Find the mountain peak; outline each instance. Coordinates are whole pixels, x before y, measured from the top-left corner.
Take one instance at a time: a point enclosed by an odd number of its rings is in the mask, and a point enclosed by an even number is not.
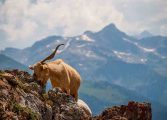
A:
[[[148,31],[144,30],[146,31],[141,32],[140,35],[151,36],[153,35]]]
[[[153,34],[152,34],[148,31],[144,30],[146,31],[141,32],[138,36],[139,40],[140,39],[153,36]]]
[[[109,24],[102,29],[105,30],[110,30],[117,29],[118,30],[115,24],[111,23]]]
[[[121,37],[126,35],[126,34],[118,29],[115,24],[111,23],[109,24],[103,28],[103,29],[98,32],[98,33],[102,34],[101,33],[104,35],[112,35],[110,34],[114,35],[119,36]]]

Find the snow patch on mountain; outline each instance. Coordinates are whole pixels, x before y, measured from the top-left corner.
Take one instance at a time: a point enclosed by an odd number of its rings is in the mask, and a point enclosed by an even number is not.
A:
[[[86,56],[86,57],[90,57],[95,58],[97,57],[96,54],[91,51],[87,51]]]
[[[162,59],[166,59],[167,57],[162,55],[157,52],[153,53],[157,56]]]
[[[127,62],[128,63],[142,63],[143,64],[147,62],[147,59],[143,58],[140,57],[132,54],[131,53],[121,52],[114,50],[113,51],[113,52],[115,56],[123,61]]]
[[[49,43],[47,46],[46,44],[46,48],[49,48],[50,47]]]
[[[55,42],[45,46],[48,48],[50,48],[48,47],[53,48],[52,51],[53,51],[56,49],[52,46],[57,46],[59,44],[65,44],[65,46],[61,46],[60,49],[57,50],[58,55],[59,54],[63,52],[69,47],[70,47],[70,44],[72,39],[65,38],[61,40],[56,40]],[[64,40],[65,40],[65,41],[64,42]]]
[[[152,48],[147,48],[143,47],[136,42],[130,40],[126,38],[124,38],[122,39],[130,43],[135,45],[140,49],[145,52],[155,52],[156,50]]]
[[[88,42],[95,42],[95,40],[90,38],[90,37],[84,34],[82,36],[81,34],[81,39]]]
[[[80,38],[78,37],[74,38],[77,40],[80,40]]]
[[[87,46],[84,44],[81,45],[76,46],[79,48],[81,48]]]
[[[123,38],[123,40],[135,45],[138,45],[138,43],[130,40],[126,38]]]
[[[56,41],[56,43],[59,43],[63,40],[58,39],[54,41]]]
[[[155,52],[157,50],[154,49],[146,48],[139,45],[137,45],[140,49],[146,52]]]
[[[63,49],[58,50],[58,53],[62,53],[64,51],[69,47],[72,40],[73,39],[68,39],[67,42],[66,42],[64,47],[63,48]]]
[[[80,63],[78,64],[80,67],[84,65]]]
[[[130,56],[131,54],[130,53],[120,52],[113,50],[113,52],[117,55]]]
[[[82,58],[92,60],[99,60],[103,61],[106,60],[106,59],[102,57],[97,55],[97,54],[90,50],[80,49],[70,49],[70,53],[80,56],[85,56]]]

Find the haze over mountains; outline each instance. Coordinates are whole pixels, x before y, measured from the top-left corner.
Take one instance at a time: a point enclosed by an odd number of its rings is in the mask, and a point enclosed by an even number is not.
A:
[[[51,53],[51,52],[58,44],[62,43],[66,44],[64,48],[60,50],[61,54],[59,54],[53,59],[61,58],[78,70],[85,81],[84,86],[80,92],[82,97],[91,104],[90,100],[99,100],[99,102],[102,102],[97,93],[91,89],[92,94],[86,94],[86,88],[95,88],[99,90],[99,93],[107,93],[107,91],[111,91],[110,96],[107,100],[102,107],[110,104],[111,105],[128,102],[127,101],[133,98],[140,101],[147,100],[153,102],[153,106],[157,107],[153,108],[153,112],[157,112],[155,117],[161,113],[164,118],[167,117],[167,113],[161,111],[167,108],[167,102],[166,104],[167,96],[167,51],[167,37],[161,36],[144,36],[139,39],[132,37],[121,31],[113,24],[110,24],[101,30],[97,32],[86,31],[81,35],[72,37],[54,36],[49,36],[37,42],[32,46],[24,49],[8,48],[0,52],[1,53],[27,66],[41,60]],[[107,89],[101,89],[100,83],[104,83],[102,87]],[[109,84],[114,85],[110,87],[105,87]],[[98,86],[96,81],[104,81],[99,83],[98,82]],[[158,113],[159,108],[163,108]],[[91,81],[90,87],[88,81]],[[122,96],[126,94],[128,96]]]
[[[1,71],[3,68],[4,70],[7,69],[15,69],[26,70],[27,71],[28,70],[27,66],[24,65],[6,56],[2,54],[0,54],[0,67]]]
[[[153,34],[145,30],[146,31],[144,31],[139,34],[134,36],[135,38],[140,39],[148,37],[150,37],[155,36]]]

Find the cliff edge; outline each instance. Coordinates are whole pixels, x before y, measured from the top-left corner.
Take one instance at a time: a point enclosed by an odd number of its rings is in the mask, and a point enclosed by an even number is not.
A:
[[[105,109],[100,115],[96,116],[90,116],[85,113],[84,109],[78,106],[73,97],[62,92],[60,89],[56,88],[50,90],[45,94],[40,94],[42,93],[42,89],[39,84],[35,82],[30,74],[24,71],[14,70],[7,70],[5,71],[0,71],[0,120],[110,120],[151,120],[152,115],[151,112],[151,104],[149,103],[140,103],[131,101],[127,104],[129,105],[116,106],[109,108]]]

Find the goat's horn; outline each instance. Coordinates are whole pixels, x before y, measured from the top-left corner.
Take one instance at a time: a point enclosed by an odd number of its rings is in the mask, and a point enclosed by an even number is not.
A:
[[[47,57],[43,60],[40,62],[43,63],[47,60],[48,60],[52,59],[55,55],[58,49],[61,45],[65,45],[63,44],[59,44],[54,51],[54,52]]]

